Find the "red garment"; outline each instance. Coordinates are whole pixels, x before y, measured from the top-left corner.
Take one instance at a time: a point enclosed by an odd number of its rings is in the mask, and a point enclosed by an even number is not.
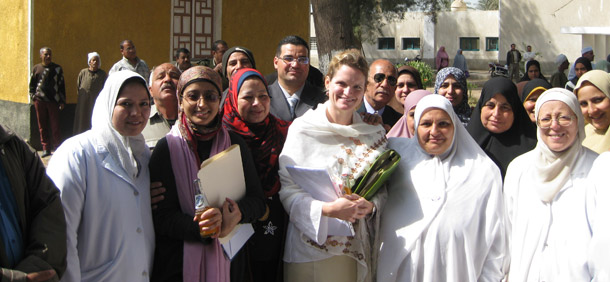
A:
[[[266,197],[270,197],[276,194],[279,190],[280,184],[278,172],[279,168],[278,158],[283,148],[290,122],[281,120],[270,114],[262,122],[255,124],[248,123],[242,119],[238,111],[237,102],[239,91],[244,81],[249,77],[254,76],[262,80],[267,88],[267,84],[261,73],[254,69],[247,68],[240,70],[231,77],[224,107],[223,125],[228,129],[240,135],[246,142],[251,150],[257,169],[260,180]]]
[[[59,104],[55,102],[49,102],[36,99],[35,98],[34,102],[37,118],[38,127],[40,135],[40,139],[43,149],[49,151],[54,149],[58,147],[61,143],[61,138],[59,122]],[[50,128],[51,132],[48,132]]]

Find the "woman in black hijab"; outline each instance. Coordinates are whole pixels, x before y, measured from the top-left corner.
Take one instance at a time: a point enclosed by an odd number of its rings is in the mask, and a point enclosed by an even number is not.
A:
[[[536,102],[539,96],[545,91],[553,87],[549,82],[544,80],[536,78],[526,83],[522,91],[521,96],[521,100],[526,112],[530,118],[533,124],[536,122],[534,112]]]
[[[516,85],[510,80],[503,77],[497,77],[491,79],[484,84],[480,98],[472,114],[471,121],[468,125],[467,130],[473,138],[492,160],[497,164],[501,171],[503,177],[510,162],[516,157],[534,148],[537,142],[536,135],[536,127],[530,120],[524,108],[518,95]]]
[[[536,78],[542,79],[546,81],[548,81],[547,80],[542,73],[540,63],[536,60],[530,60],[525,63],[526,65],[526,72],[520,80],[520,82],[525,81],[529,81]]]
[[[565,88],[571,91],[574,91],[576,85],[580,77],[585,73],[592,70],[592,66],[591,61],[587,58],[583,57],[579,57],[574,63],[574,68],[576,76],[571,80],[567,82]]]

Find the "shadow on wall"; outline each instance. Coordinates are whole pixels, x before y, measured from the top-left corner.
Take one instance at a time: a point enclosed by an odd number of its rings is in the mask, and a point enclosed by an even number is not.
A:
[[[510,48],[510,43],[515,43],[519,51],[523,54],[527,50],[520,50],[528,45],[533,45],[533,52],[540,52],[536,59],[541,63],[542,73],[548,79],[556,70],[554,63],[556,56],[565,52],[555,47],[560,46],[562,42],[552,42],[552,37],[546,28],[538,28],[544,25],[538,16],[542,13],[536,6],[530,4],[529,1],[519,1],[519,4],[501,5],[500,22],[500,44],[499,61],[505,64],[506,54]],[[528,42],[528,38],[537,38],[541,39],[534,46],[533,42]],[[555,28],[559,34],[559,26]]]

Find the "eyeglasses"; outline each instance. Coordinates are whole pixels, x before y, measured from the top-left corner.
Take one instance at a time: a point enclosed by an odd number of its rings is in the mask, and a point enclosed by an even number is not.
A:
[[[200,102],[199,101],[203,98],[204,102],[207,103],[212,103],[216,102],[220,100],[220,96],[218,94],[214,93],[206,93],[202,95],[198,93],[188,93],[184,95],[184,99],[191,104],[195,104]]]
[[[301,57],[295,58],[291,56],[285,56],[280,58],[282,60],[287,64],[292,64],[295,60],[300,64],[305,65],[309,64],[309,58],[307,57]]]
[[[392,86],[396,86],[397,82],[397,78],[393,76],[388,76],[386,77],[386,75],[382,73],[376,73],[373,78],[376,83],[381,83],[386,79],[387,79],[389,85]]]
[[[550,117],[544,117],[538,120],[537,124],[538,124],[539,128],[543,129],[547,129],[551,127],[553,121],[556,121],[559,126],[565,127],[570,126],[575,118],[576,117],[567,115],[569,116],[561,115],[563,116],[558,116],[554,118]]]

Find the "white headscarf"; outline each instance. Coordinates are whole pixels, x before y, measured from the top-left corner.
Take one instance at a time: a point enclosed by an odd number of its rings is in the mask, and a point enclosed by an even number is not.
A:
[[[132,71],[126,70],[112,73],[107,79],[96,101],[92,115],[92,130],[95,134],[98,140],[98,144],[102,144],[108,151],[113,159],[122,166],[129,176],[135,179],[139,173],[139,169],[143,166],[148,166],[148,163],[139,163],[136,157],[150,152],[145,143],[145,140],[141,134],[131,137],[121,135],[114,127],[112,123],[112,116],[120,90],[127,79],[134,78],[141,79],[149,97],[150,93],[146,86],[146,81],[138,74]]]
[[[584,124],[584,119],[577,98],[571,91],[561,88],[551,88],[541,94],[536,103],[535,110],[535,117],[538,121],[538,115],[543,104],[549,101],[559,101],[564,103],[573,111],[576,116],[578,124],[578,130],[577,137],[573,144],[567,149],[562,152],[556,152],[551,150],[541,139],[542,129],[538,128],[537,133],[538,142],[533,152],[539,156],[535,158],[534,169],[530,171],[536,188],[542,201],[547,202],[551,202],[570,177],[570,175],[580,155],[585,152],[581,144],[585,137]]]
[[[87,64],[89,64],[89,62],[90,62],[92,58],[97,57],[98,57],[99,67],[101,67],[101,59],[100,55],[96,52],[90,52],[92,53],[88,53],[88,57]]]

